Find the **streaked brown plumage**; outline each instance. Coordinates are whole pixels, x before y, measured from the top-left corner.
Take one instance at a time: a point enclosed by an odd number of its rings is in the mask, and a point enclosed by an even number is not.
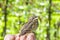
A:
[[[23,35],[30,32],[33,32],[37,29],[38,25],[38,17],[37,16],[33,16],[30,18],[29,19],[27,23],[23,25],[23,27],[20,31],[20,35]]]

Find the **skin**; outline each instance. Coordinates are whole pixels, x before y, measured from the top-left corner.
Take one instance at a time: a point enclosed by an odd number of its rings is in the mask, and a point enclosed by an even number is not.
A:
[[[19,34],[13,35],[9,34],[5,36],[4,40],[35,40],[35,38],[34,33],[29,33],[24,35],[23,35],[19,37]]]

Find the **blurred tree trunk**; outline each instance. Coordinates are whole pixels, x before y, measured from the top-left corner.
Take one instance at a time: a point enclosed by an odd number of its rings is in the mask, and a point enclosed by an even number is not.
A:
[[[4,17],[5,25],[3,29],[3,36],[5,36],[6,32],[7,20],[7,5],[8,7],[7,3],[8,5],[8,0],[5,0],[4,3],[5,4],[4,9]]]
[[[52,0],[49,0],[49,7],[48,11],[49,15],[48,14],[49,20],[49,26],[47,28],[47,36],[46,40],[50,40],[50,31],[51,19],[51,6]]]

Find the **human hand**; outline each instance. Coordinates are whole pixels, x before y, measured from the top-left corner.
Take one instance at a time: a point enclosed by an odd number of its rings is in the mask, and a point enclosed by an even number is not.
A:
[[[34,33],[29,33],[27,36],[27,34],[20,36],[18,35],[20,34],[14,35],[6,35],[4,39],[5,40],[35,40],[35,38]]]

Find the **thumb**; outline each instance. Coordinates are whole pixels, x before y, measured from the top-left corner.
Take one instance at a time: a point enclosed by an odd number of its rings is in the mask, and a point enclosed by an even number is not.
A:
[[[16,38],[14,37],[16,36],[12,35],[9,34],[5,36],[4,39],[5,40],[14,40]]]

